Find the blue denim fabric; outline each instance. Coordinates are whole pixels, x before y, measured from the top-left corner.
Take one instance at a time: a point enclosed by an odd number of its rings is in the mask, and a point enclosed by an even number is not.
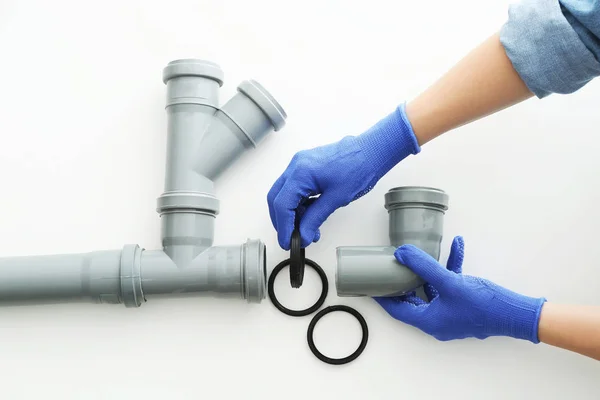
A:
[[[508,56],[516,70],[529,88],[537,97],[542,98],[552,93],[568,94],[578,90],[600,74],[600,0],[524,0],[510,7],[508,22],[502,27],[500,38]]]

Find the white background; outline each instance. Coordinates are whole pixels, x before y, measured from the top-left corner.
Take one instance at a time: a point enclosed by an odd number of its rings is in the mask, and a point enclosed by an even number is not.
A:
[[[419,157],[411,157],[384,177],[372,193],[332,216],[322,228],[322,240],[306,252],[326,269],[332,286],[326,304],[349,304],[365,315],[371,332],[368,348],[356,362],[340,367],[325,366],[308,351],[305,338],[309,318],[290,319],[277,311],[268,301],[250,306],[241,300],[186,299],[148,302],[138,309],[86,304],[0,308],[0,398],[157,399],[243,398],[250,399],[541,398],[597,398],[600,388],[600,363],[557,349],[504,338],[440,342],[388,317],[370,298],[338,299],[333,288],[335,246],[387,244],[387,214],[383,208],[383,195],[390,187],[413,184],[440,187],[450,193],[451,205],[446,217],[443,260],[453,235],[464,235],[467,247],[464,271],[485,277],[524,294],[547,297],[550,301],[600,305],[600,251],[599,240],[600,162],[600,82],[594,82],[574,95],[534,100],[448,134],[424,147]],[[5,256],[78,252],[121,248],[126,242],[157,249],[159,242],[159,219],[153,208],[163,185],[166,121],[161,70],[172,59],[194,57],[217,61],[226,72],[221,102],[230,97],[241,80],[255,77],[281,102],[289,116],[287,128],[268,137],[258,149],[247,154],[217,183],[222,209],[216,224],[216,244],[232,244],[259,237],[268,244],[269,269],[287,255],[278,248],[265,201],[267,191],[296,151],[362,132],[404,100],[410,100],[506,20],[507,1],[205,1],[123,2],[0,1],[0,134],[2,138],[0,149],[0,255]],[[335,315],[323,320],[316,333],[317,344],[330,356],[350,353],[359,341],[359,326],[349,317]],[[318,280],[308,271],[304,287],[297,291],[287,288],[284,275],[276,284],[284,303],[297,307],[310,304],[317,296]]]

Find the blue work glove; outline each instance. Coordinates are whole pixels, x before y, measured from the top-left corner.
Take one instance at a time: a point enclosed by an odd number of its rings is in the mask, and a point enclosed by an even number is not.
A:
[[[538,323],[545,298],[532,298],[515,293],[482,278],[462,274],[462,263],[464,255],[464,243],[462,237],[456,237],[453,242],[446,269],[428,254],[412,245],[405,245],[398,248],[395,253],[396,259],[402,264],[408,267],[427,282],[425,289],[429,302],[424,301],[413,293],[404,296],[375,299],[392,317],[413,326],[442,341],[472,337],[483,339],[492,336],[506,336],[538,343]]]
[[[290,247],[290,240],[297,217],[303,248],[320,239],[319,227],[335,210],[348,204],[370,191],[382,176],[402,160],[411,154],[418,154],[420,148],[402,104],[392,113],[365,132],[357,136],[348,136],[335,143],[296,153],[286,170],[276,181],[267,196],[271,220],[278,234],[278,240],[281,247],[288,251]],[[308,202],[309,197],[321,195],[312,201]]]

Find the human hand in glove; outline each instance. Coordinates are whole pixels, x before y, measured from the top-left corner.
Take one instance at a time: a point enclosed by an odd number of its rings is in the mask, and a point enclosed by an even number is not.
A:
[[[396,259],[426,281],[425,290],[429,302],[424,301],[413,293],[398,297],[383,297],[375,299],[392,317],[413,326],[442,341],[472,337],[483,339],[492,336],[507,336],[539,343],[538,334],[538,325],[545,298],[532,298],[515,293],[482,278],[462,274],[462,265],[464,254],[464,243],[462,237],[456,237],[453,242],[446,269],[428,254],[412,245],[405,245],[398,248],[395,253]]]
[[[370,191],[382,176],[398,163],[411,154],[416,154],[421,150],[402,105],[367,131],[358,136],[348,136],[335,143],[296,153],[287,168],[274,184],[267,197],[271,220],[278,234],[278,240],[281,247],[288,251],[290,247],[290,240],[297,218],[302,241],[302,248],[320,239],[319,227],[335,210],[348,204]],[[308,197],[320,196],[307,203]]]

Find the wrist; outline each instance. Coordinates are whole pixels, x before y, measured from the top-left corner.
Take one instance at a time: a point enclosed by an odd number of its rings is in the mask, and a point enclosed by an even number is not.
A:
[[[391,113],[381,120],[367,131],[357,137],[358,144],[365,156],[366,160],[377,172],[377,180],[405,158],[412,154],[418,154],[421,150],[406,112],[404,103]]]

